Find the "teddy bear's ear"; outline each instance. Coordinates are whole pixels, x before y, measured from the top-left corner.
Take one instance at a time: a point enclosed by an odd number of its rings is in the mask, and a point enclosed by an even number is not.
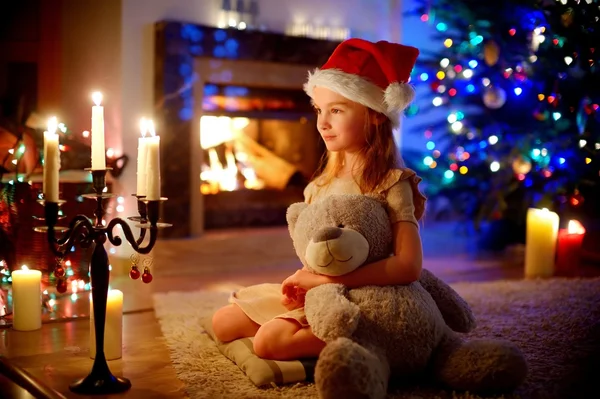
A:
[[[290,205],[287,210],[286,214],[286,218],[287,222],[290,232],[293,232],[296,223],[301,212],[308,207],[308,204],[304,202],[299,202]]]
[[[384,207],[387,205],[387,201],[384,195],[379,193],[369,193],[364,195],[368,197],[374,199],[381,203]]]

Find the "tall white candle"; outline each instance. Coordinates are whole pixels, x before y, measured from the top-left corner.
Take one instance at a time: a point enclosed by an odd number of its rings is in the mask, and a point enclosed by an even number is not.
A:
[[[104,121],[103,106],[100,105],[102,101],[102,94],[99,92],[93,92],[92,97],[95,104],[92,108],[92,128],[91,135],[92,133],[91,148],[91,166],[93,170],[101,170],[106,168],[105,159]]]
[[[14,270],[11,275],[12,279],[13,313],[13,329],[21,331],[31,331],[41,329],[41,271],[37,270],[30,270],[24,265],[21,270]]]
[[[122,323],[123,309],[123,293],[118,290],[109,290],[107,300],[107,304],[105,324],[104,351],[106,360],[114,360],[122,357]],[[96,355],[96,347],[95,330],[93,308],[93,301],[90,293],[90,356],[93,360]]]
[[[147,140],[146,144],[147,148],[147,173],[146,200],[156,200],[160,199],[160,187],[161,183],[160,176],[160,137],[155,134],[154,125],[152,121],[148,121],[148,129],[151,135]]]
[[[51,202],[58,202],[59,198],[59,177],[60,161],[59,138],[56,132],[57,128],[57,120],[55,116],[48,121],[48,131],[44,131],[44,157],[43,180],[43,191],[45,200]]]
[[[140,129],[142,137],[138,138],[138,147],[137,170],[137,187],[136,194],[139,196],[146,196],[147,174],[147,148],[146,144],[147,140],[146,136],[148,129],[148,121],[143,117],[140,122]]]
[[[526,230],[525,269],[525,277],[549,277],[553,275],[554,271],[556,245],[559,223],[559,216],[545,208],[541,209],[529,208],[527,213]]]

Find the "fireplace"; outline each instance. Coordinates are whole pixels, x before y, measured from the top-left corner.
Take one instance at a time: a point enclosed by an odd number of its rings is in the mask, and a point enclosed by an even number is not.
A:
[[[316,170],[324,150],[316,128],[316,119],[308,98],[302,89],[308,71],[324,63],[338,43],[329,41],[287,36],[273,33],[214,28],[176,22],[161,22],[156,25],[155,94],[157,106],[154,117],[161,128],[161,150],[162,192],[170,198],[164,205],[164,218],[175,226],[162,232],[166,237],[183,237],[201,234],[205,229],[285,224],[285,211],[291,203],[303,200],[303,190]]]
[[[279,225],[284,224],[286,209],[291,203],[303,200],[303,189],[314,174],[324,151],[324,147],[315,126],[315,118],[306,95],[302,90],[279,89],[224,85],[210,83],[204,85],[199,141],[202,152],[201,174],[198,183],[200,192],[203,196],[204,228],[209,229],[216,228]]]

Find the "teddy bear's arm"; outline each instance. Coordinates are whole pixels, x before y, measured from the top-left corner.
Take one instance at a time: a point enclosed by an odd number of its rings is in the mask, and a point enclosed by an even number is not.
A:
[[[328,342],[339,337],[350,337],[354,332],[358,325],[360,317],[360,310],[357,305],[349,301],[346,295],[346,287],[340,284],[324,284],[309,290],[306,295],[305,304],[305,311],[308,322],[312,329],[313,334],[318,338],[326,342]]]
[[[419,279],[420,284],[428,291],[436,303],[447,325],[453,330],[457,332],[467,333],[474,329],[476,325],[475,318],[469,305],[457,292],[448,285],[426,269],[422,269],[421,275]]]

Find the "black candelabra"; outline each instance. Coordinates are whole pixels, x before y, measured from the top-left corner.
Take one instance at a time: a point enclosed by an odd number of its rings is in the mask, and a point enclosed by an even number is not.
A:
[[[39,201],[44,205],[44,214],[45,226],[36,227],[36,231],[46,233],[50,248],[58,260],[54,273],[59,279],[64,276],[64,269],[60,266],[60,262],[72,247],[93,248],[90,266],[91,287],[92,292],[96,354],[91,371],[87,376],[76,381],[69,386],[71,391],[81,394],[111,394],[126,391],[132,386],[128,379],[114,376],[109,369],[104,352],[104,345],[106,310],[110,274],[108,256],[104,245],[107,240],[115,246],[121,245],[123,240],[112,232],[115,227],[120,226],[126,239],[138,254],[149,254],[157,240],[158,229],[171,226],[166,223],[159,223],[160,203],[167,199],[147,200],[142,196],[137,196],[139,216],[127,218],[139,223],[135,225],[141,229],[137,240],[126,221],[120,218],[115,218],[104,224],[103,219],[105,214],[104,201],[115,196],[115,194],[105,193],[107,172],[110,168],[101,170],[91,170],[94,193],[84,195],[85,198],[96,200],[97,205],[94,213],[95,221],[84,215],[77,215],[70,222],[68,227],[55,226],[59,219],[65,216],[59,216],[59,207],[67,201],[61,200],[54,202],[43,200]],[[149,242],[142,246],[147,233],[149,229]]]

